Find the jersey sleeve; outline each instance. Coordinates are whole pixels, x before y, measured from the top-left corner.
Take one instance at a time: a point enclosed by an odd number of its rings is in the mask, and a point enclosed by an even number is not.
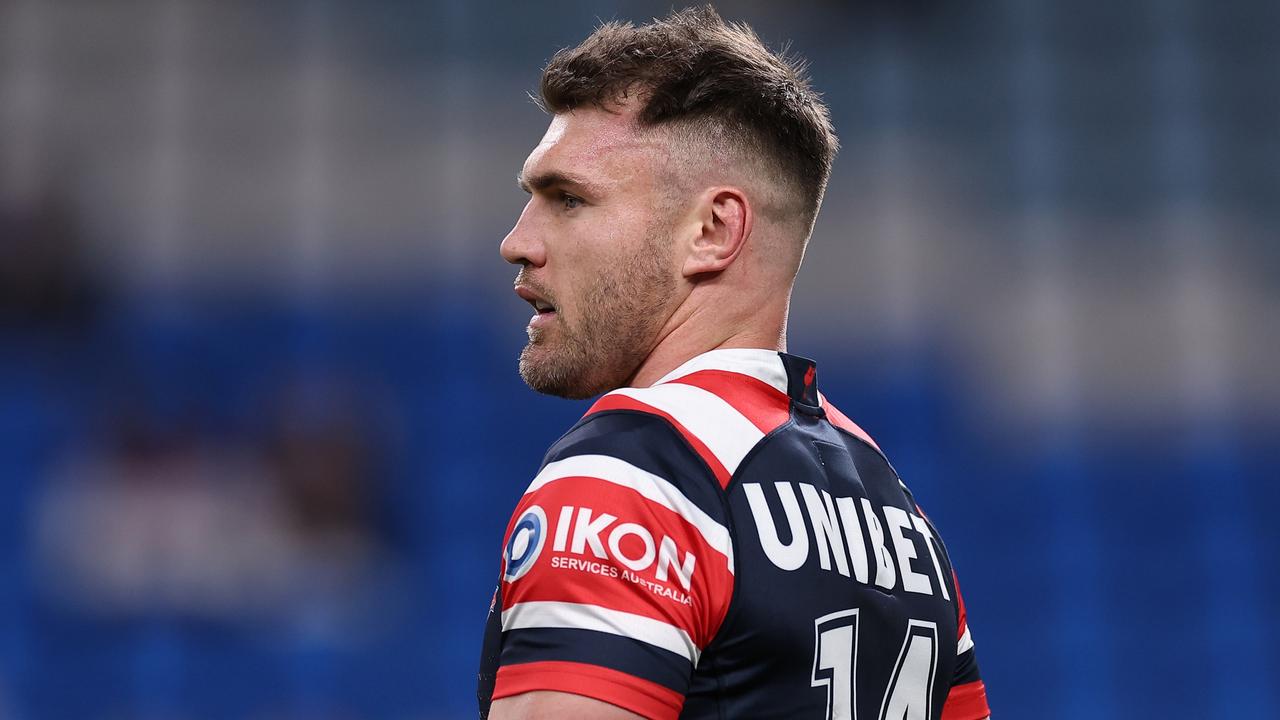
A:
[[[608,412],[588,417],[557,444],[519,502],[507,530],[499,592],[501,639],[493,700],[540,689],[588,696],[651,718],[674,719],[679,715],[692,673],[702,651],[714,637],[727,611],[733,588],[733,554],[725,507],[714,477],[669,424],[657,417],[631,412]]]
[[[980,676],[972,635],[968,625],[966,609],[954,569],[952,573],[958,613],[958,634],[956,666],[950,689],[943,707],[942,720],[983,720],[991,715],[984,684]]]

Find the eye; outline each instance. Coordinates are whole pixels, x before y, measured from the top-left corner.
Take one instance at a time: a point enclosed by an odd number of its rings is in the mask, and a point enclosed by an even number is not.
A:
[[[581,206],[583,202],[580,198],[566,193],[560,193],[560,200],[565,210],[572,210]]]

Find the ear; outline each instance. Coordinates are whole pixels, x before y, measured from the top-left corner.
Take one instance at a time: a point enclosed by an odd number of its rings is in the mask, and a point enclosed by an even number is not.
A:
[[[682,270],[683,275],[687,278],[702,274],[723,271],[740,255],[751,232],[753,220],[753,213],[745,193],[741,189],[733,187],[715,187],[704,192],[694,208],[694,216],[697,223]]]

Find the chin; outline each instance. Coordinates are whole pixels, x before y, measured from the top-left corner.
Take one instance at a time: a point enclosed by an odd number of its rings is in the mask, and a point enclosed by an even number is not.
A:
[[[540,393],[573,400],[588,399],[619,387],[621,383],[612,383],[602,377],[591,377],[599,374],[599,367],[587,361],[579,362],[552,351],[544,345],[530,342],[521,353],[519,361],[519,372],[521,377],[530,388]]]

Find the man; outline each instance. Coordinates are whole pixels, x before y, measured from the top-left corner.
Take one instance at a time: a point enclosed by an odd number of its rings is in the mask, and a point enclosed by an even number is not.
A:
[[[519,369],[525,381],[538,391],[575,399],[603,395],[554,447],[515,510],[506,535],[501,580],[490,612],[480,674],[482,718],[725,718],[978,720],[989,715],[955,576],[938,535],[874,443],[818,392],[814,363],[784,352],[789,297],[828,177],[836,143],[827,111],[795,63],[770,53],[747,26],[724,23],[710,7],[680,12],[643,27],[606,23],[577,48],[559,52],[544,70],[540,98],[553,117],[544,137],[525,162],[518,182],[532,197],[500,249],[504,259],[520,266],[515,292],[535,308]]]

